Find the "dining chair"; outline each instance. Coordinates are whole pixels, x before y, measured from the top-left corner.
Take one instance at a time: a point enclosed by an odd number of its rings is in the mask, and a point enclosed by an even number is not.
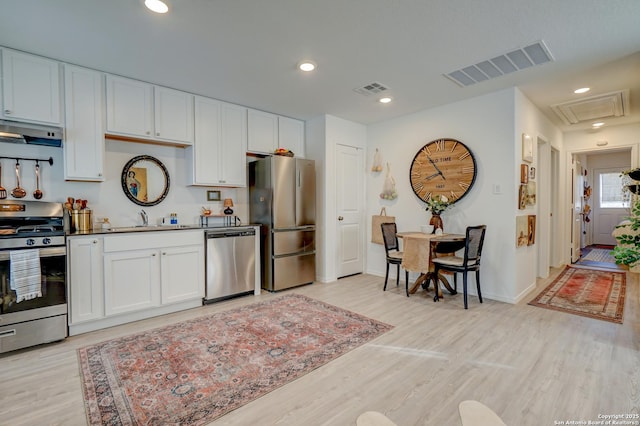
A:
[[[463,257],[454,256],[435,257],[432,261],[434,265],[434,272],[436,284],[436,289],[434,301],[438,301],[438,293],[439,283],[438,274],[440,270],[446,270],[454,273],[454,282],[457,288],[457,283],[455,283],[455,273],[463,273],[463,288],[464,308],[468,310],[467,295],[467,273],[475,270],[477,293],[480,303],[483,302],[481,293],[480,280],[480,265],[481,255],[486,229],[486,225],[479,225],[466,227],[464,252]]]
[[[389,269],[391,264],[397,265],[397,280],[396,285],[399,286],[400,267],[403,257],[403,252],[399,251],[399,246],[397,234],[397,227],[395,223],[382,223],[381,227],[386,256],[386,270],[385,281],[383,291],[386,291],[389,273]],[[409,298],[409,272],[405,269],[406,294]]]

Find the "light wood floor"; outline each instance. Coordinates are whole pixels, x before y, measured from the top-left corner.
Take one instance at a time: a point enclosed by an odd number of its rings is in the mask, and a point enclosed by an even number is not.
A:
[[[351,277],[327,284],[316,284],[291,290],[368,316],[395,326],[393,330],[314,371],[220,418],[214,425],[354,425],[358,415],[369,410],[381,411],[399,425],[459,425],[458,404],[467,399],[477,400],[492,408],[509,426],[554,425],[554,421],[581,420],[598,420],[598,415],[636,413],[640,410],[640,297],[638,274],[628,274],[626,307],[623,325],[581,317],[529,306],[525,302],[513,305],[487,300],[481,305],[470,295],[468,312],[462,308],[462,296],[445,296],[445,300],[434,304],[429,293],[421,291],[407,299],[401,286],[382,293],[383,278],[364,275]],[[85,425],[85,418],[76,349],[86,345],[276,296],[263,293],[161,317],[73,337],[62,342],[0,356],[0,425]],[[540,280],[532,298],[551,280]]]

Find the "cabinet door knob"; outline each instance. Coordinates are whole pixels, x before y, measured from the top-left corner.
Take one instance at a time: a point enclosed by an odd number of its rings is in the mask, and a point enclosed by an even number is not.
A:
[[[156,255],[156,253],[153,253],[152,256],[155,257]]]
[[[150,131],[146,131],[146,134],[149,135],[150,135]]]
[[[97,244],[98,241],[97,240],[93,240],[93,244]]]
[[[157,131],[156,136],[160,136],[160,133],[158,132]]]
[[[166,252],[162,252],[162,255],[166,255]]]
[[[11,114],[11,110],[7,109],[5,109],[4,112],[4,114],[9,115]]]
[[[104,175],[102,173],[98,173],[98,177],[102,177]]]
[[[341,221],[344,219],[343,216],[338,216],[338,220]]]

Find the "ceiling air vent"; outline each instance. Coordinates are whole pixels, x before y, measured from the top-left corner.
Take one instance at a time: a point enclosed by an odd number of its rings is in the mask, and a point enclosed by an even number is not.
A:
[[[507,53],[446,74],[445,76],[463,87],[527,68],[553,61],[553,58],[542,40],[530,45]]]
[[[356,92],[365,96],[375,95],[389,90],[389,87],[382,84],[378,82],[374,82],[368,84],[364,86],[353,89]]]
[[[619,117],[627,115],[629,104],[629,89],[598,95],[558,104],[551,105],[552,110],[562,119],[565,124],[573,124],[613,117]]]

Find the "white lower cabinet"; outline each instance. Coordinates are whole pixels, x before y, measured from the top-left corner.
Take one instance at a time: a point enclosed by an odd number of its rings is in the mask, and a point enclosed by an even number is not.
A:
[[[111,234],[97,238],[87,237],[68,237],[69,248],[70,335],[86,332],[194,307],[201,306],[205,291],[204,270],[204,239],[203,230],[191,230],[123,233],[115,235]]]
[[[204,295],[204,282],[201,273],[204,263],[203,244],[162,249],[160,256],[161,262],[160,266],[161,278],[161,303],[166,304],[178,302],[195,298],[202,298]]]
[[[103,253],[103,238],[95,236],[72,237],[67,240],[69,265],[68,271],[69,291],[69,313],[68,320],[70,325],[79,324],[89,321],[100,319],[104,317]]]
[[[160,270],[160,263],[157,250],[132,250],[123,252],[104,253],[104,277],[105,309],[106,315],[111,315],[141,310],[158,306],[160,302],[160,290],[159,286]],[[106,237],[110,238],[124,238],[122,237]]]

